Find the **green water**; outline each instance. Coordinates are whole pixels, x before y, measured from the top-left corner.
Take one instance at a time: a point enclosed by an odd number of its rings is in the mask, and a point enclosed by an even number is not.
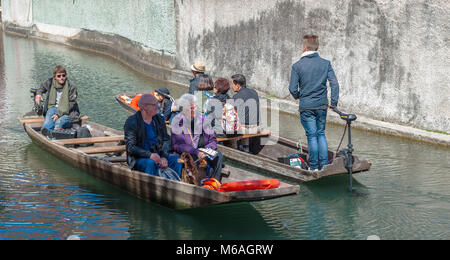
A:
[[[72,234],[84,239],[365,239],[370,235],[376,235],[383,239],[450,239],[450,149],[354,130],[353,139],[355,154],[362,158],[370,159],[373,163],[371,171],[355,175],[353,181],[357,194],[347,192],[348,176],[336,176],[310,183],[302,184],[300,194],[267,201],[234,204],[179,211],[175,211],[137,199],[60,161],[32,143],[17,121],[17,117],[30,110],[32,105],[28,88],[38,87],[41,82],[50,77],[54,66],[61,64],[67,68],[69,78],[78,86],[80,109],[92,120],[120,130],[128,114],[114,100],[114,94],[167,87],[176,98],[188,90],[152,79],[135,72],[114,59],[93,53],[78,50],[52,43],[0,34],[0,239],[65,239]],[[281,114],[281,135],[306,141],[297,117]],[[341,126],[327,125],[327,137],[330,148],[334,149],[338,146],[343,130]]]

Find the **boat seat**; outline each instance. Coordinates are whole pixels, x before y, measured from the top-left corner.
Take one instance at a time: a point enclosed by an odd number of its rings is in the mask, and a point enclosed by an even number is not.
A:
[[[126,150],[126,146],[124,145],[117,145],[115,146],[107,146],[89,147],[82,147],[75,149],[87,154],[97,154],[106,153],[119,152],[123,152]]]
[[[124,135],[119,135],[121,136],[109,136],[97,137],[81,138],[77,138],[65,139],[55,140],[54,142],[61,145],[72,145],[89,144],[98,143],[115,142],[119,142],[124,140]]]
[[[225,138],[217,138],[218,143],[219,142],[237,140],[246,139],[256,137],[267,136],[271,135],[271,132],[269,131],[264,131],[264,132],[253,134],[249,134],[241,135],[233,137]]]
[[[127,160],[126,156],[114,156],[110,157],[103,157],[99,159],[106,161],[113,163],[119,163],[126,162]]]
[[[19,121],[23,124],[28,123],[42,123],[46,120],[45,119],[44,117],[39,117],[35,118],[22,119]],[[87,120],[88,118],[88,116],[85,115],[79,118],[82,120]]]

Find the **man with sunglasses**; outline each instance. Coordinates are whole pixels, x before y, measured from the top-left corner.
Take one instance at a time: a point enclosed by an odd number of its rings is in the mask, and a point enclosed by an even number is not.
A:
[[[36,91],[35,102],[38,106],[42,100],[43,94],[46,93],[45,102],[43,108],[43,115],[46,117],[42,128],[42,133],[47,136],[51,136],[50,132],[56,129],[62,129],[71,128],[73,123],[79,122],[79,118],[80,114],[77,102],[77,88],[68,80],[66,70],[63,66],[59,65],[53,69],[53,77],[43,82],[38,90]]]

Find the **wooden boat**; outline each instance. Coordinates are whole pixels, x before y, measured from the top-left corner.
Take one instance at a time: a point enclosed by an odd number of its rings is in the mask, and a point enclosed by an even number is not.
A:
[[[263,131],[262,135],[271,140],[274,145],[265,145],[261,151],[255,155],[243,152],[224,145],[219,145],[218,148],[223,154],[226,159],[244,165],[249,168],[275,176],[286,178],[296,181],[302,182],[313,181],[328,176],[343,174],[348,174],[343,157],[336,157],[331,164],[325,166],[321,171],[315,172],[288,165],[278,161],[278,159],[294,153],[300,153],[299,149],[295,141],[279,136],[270,135]],[[360,160],[357,156],[353,156],[353,174],[356,173],[369,170],[371,166],[371,162],[367,160]],[[115,98],[122,107],[130,114],[134,114],[137,110],[124,101],[120,96],[124,95],[131,98],[135,97],[138,93],[123,93],[115,96]],[[301,150],[306,155],[308,152],[308,147],[303,145]],[[328,150],[329,158],[334,158],[334,152]]]
[[[83,121],[83,125],[87,125],[91,132],[93,138],[83,138],[51,140],[40,133],[44,118],[35,116],[19,117],[19,119],[29,137],[38,145],[64,161],[90,174],[116,186],[142,199],[160,204],[171,208],[178,209],[192,208],[233,202],[262,200],[299,193],[299,186],[281,182],[279,188],[264,190],[259,190],[224,192],[206,189],[198,186],[151,175],[137,171],[130,170],[126,164],[126,157],[114,154],[124,152],[125,146],[120,144],[123,139],[123,132],[100,125],[93,122]],[[221,179],[224,183],[229,182],[245,180],[265,179],[266,177],[238,168],[227,166],[223,169],[230,172],[230,177]],[[94,146],[74,148],[78,144],[94,144]]]

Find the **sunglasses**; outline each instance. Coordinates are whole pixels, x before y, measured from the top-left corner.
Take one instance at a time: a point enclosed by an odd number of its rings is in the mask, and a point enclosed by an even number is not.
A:
[[[65,78],[66,76],[66,74],[59,74],[55,76],[58,78]]]

